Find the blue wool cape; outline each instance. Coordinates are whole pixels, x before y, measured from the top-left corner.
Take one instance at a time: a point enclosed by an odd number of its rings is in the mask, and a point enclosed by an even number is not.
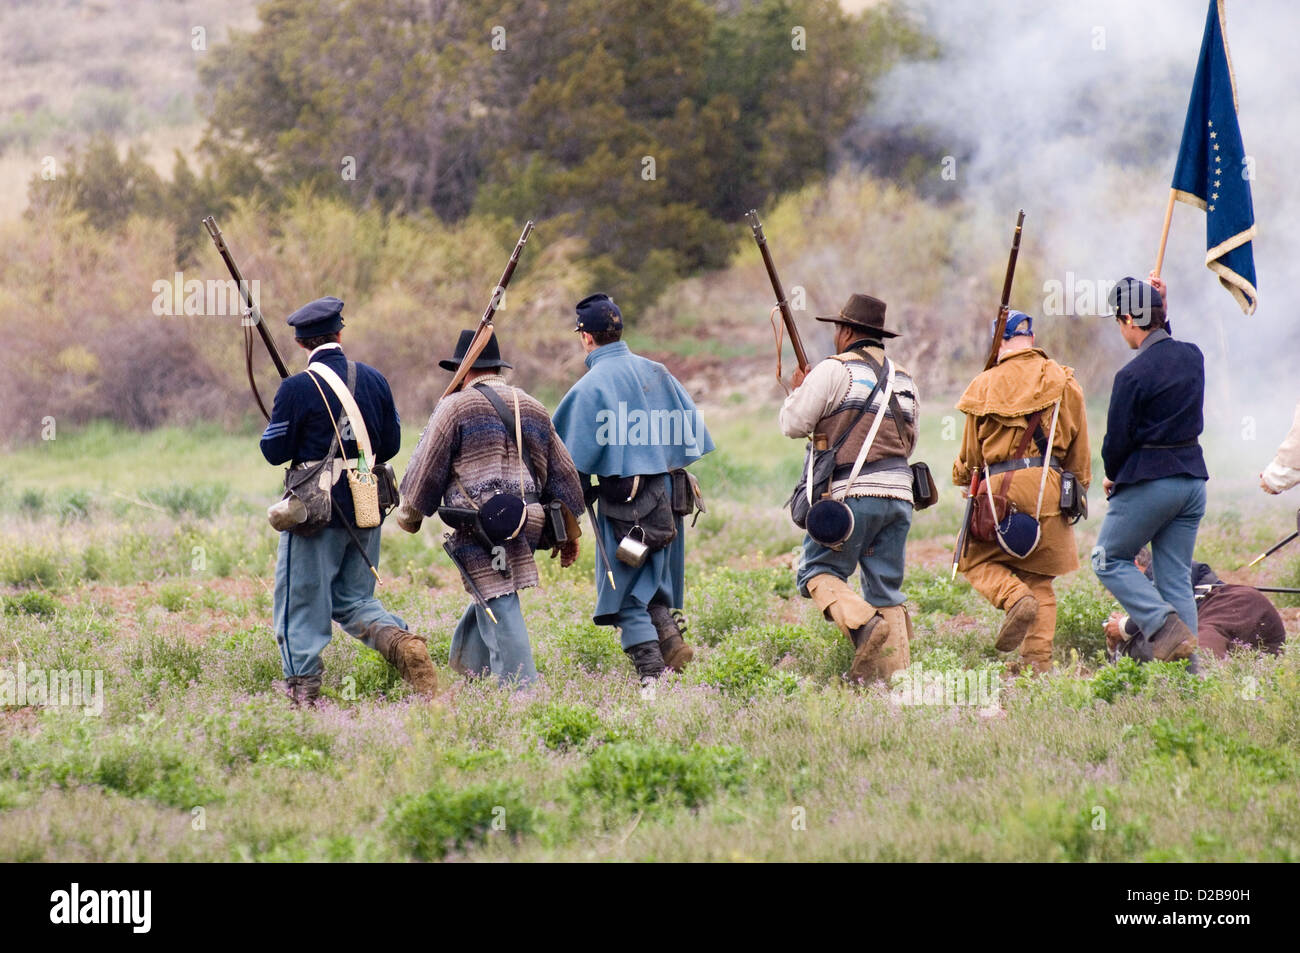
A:
[[[605,476],[659,475],[690,464],[715,448],[691,397],[663,365],[635,355],[620,341],[593,350],[586,358],[588,372],[566,393],[553,417],[556,430],[581,473]],[[676,517],[677,536],[668,547],[651,553],[641,567],[633,568],[614,558],[620,540],[608,521],[598,515],[595,531],[600,533],[617,587],[612,589],[598,556],[595,569],[597,600],[592,619],[598,624],[614,624],[617,613],[630,603],[647,606],[654,602],[680,608],[684,602],[684,523]]]

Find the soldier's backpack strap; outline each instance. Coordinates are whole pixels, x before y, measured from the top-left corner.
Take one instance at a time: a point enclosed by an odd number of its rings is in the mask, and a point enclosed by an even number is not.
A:
[[[489,401],[500,418],[506,431],[508,441],[516,444],[521,464],[521,495],[525,495],[522,478],[524,468],[534,485],[536,493],[540,497],[543,488],[538,480],[531,461],[531,452],[526,452],[526,442],[522,435],[521,419],[507,405],[491,386],[483,381],[472,386]],[[515,404],[517,410],[518,402],[516,390]]]
[[[889,403],[901,444],[908,449],[908,455],[915,451],[915,439],[910,447],[901,423],[903,416],[896,393],[891,393]],[[857,354],[873,371],[878,377],[883,374],[883,369],[870,355],[863,351]],[[919,433],[915,436],[919,440]]]
[[[308,367],[308,373],[314,372],[329,385],[342,405],[349,419],[358,448],[364,453],[367,467],[373,469],[376,464],[367,428],[359,407],[352,393],[342,379],[328,366],[319,362],[312,362]],[[355,370],[351,370],[350,376],[355,374]]]

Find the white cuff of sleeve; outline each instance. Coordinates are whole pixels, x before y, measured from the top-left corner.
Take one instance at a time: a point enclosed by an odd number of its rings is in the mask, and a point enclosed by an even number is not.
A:
[[[1268,465],[1261,475],[1263,479],[1274,492],[1282,492],[1300,484],[1300,470],[1282,465],[1274,461]]]

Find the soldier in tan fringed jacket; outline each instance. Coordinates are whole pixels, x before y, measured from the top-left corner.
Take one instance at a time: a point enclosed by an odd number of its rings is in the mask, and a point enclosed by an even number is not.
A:
[[[953,483],[968,488],[974,468],[1012,461],[1022,441],[1031,415],[1042,410],[1039,425],[1024,458],[1026,464],[1037,458],[1040,464],[1013,470],[1007,496],[1023,514],[1035,515],[1039,499],[1043,456],[1055,401],[1061,402],[1051,453],[1060,464],[1049,469],[1042,498],[1040,543],[1027,558],[1017,559],[994,542],[969,541],[957,567],[984,598],[1007,614],[995,644],[1000,651],[1020,650],[1021,666],[1030,665],[1039,672],[1050,670],[1056,618],[1053,578],[1079,568],[1073,528],[1060,509],[1061,470],[1072,472],[1085,491],[1092,478],[1084,396],[1071,368],[1060,366],[1034,345],[1031,317],[1015,310],[1009,315],[997,365],[978,375],[956,405],[966,416],[962,448],[953,468]],[[1004,475],[997,473],[992,478],[992,491],[999,493]]]
[[[1261,486],[1268,494],[1278,494],[1300,484],[1300,404],[1297,405],[1292,426],[1279,448],[1274,459],[1261,475]]]

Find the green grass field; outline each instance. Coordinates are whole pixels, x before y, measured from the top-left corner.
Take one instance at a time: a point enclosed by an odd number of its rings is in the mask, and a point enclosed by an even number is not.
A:
[[[643,694],[610,629],[590,624],[592,553],[567,572],[542,557],[543,586],[522,596],[542,682],[524,694],[477,683],[434,707],[413,699],[378,656],[338,632],[325,657],[325,706],[296,712],[271,689],[280,667],[269,623],[275,538],[262,513],[277,494],[279,471],[262,463],[253,433],[168,429],[139,434],[99,426],[11,453],[0,505],[0,668],[103,671],[103,714],[35,707],[0,707],[0,860],[372,860],[493,859],[732,860],[1300,860],[1300,666],[1295,655],[1210,662],[1199,680],[1177,666],[1103,667],[1101,625],[1112,606],[1087,568],[1061,580],[1056,673],[1004,680],[992,640],[998,615],[947,569],[959,507],[955,491],[916,519],[909,546],[908,595],[916,629],[914,671],[988,673],[1001,687],[994,706],[900,705],[887,690],[847,691],[848,644],[793,589],[792,557],[801,537],[780,509],[801,462],[801,447],[774,434],[771,409],[735,403],[707,415],[720,450],[697,466],[710,506],[688,538],[688,615],[698,663]],[[385,529],[380,598],[428,638],[444,687],[456,679],[446,666],[451,629],[467,601],[430,525],[417,537]],[[1300,546],[1243,575],[1234,570],[1287,530],[1289,504],[1262,499],[1245,480],[1216,484],[1197,553],[1235,580],[1300,584]],[[935,401],[919,454],[943,477],[956,445]],[[1103,507],[1094,491],[1093,517],[1078,538],[1082,554],[1092,545]],[[399,471],[418,437],[408,432]],[[1283,610],[1294,638],[1298,610]]]

